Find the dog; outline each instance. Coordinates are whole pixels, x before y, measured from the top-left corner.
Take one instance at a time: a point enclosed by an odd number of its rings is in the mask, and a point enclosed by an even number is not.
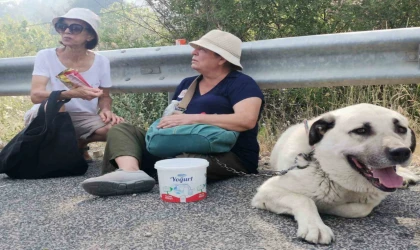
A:
[[[358,218],[367,216],[385,197],[403,185],[403,176],[408,181],[420,181],[419,177],[407,170],[396,173],[397,164],[400,168],[409,165],[416,145],[415,133],[409,128],[407,119],[397,112],[383,107],[369,104],[358,104],[333,111],[322,115],[305,123],[292,126],[283,133],[275,145],[271,154],[270,165],[274,170],[289,171],[284,175],[272,177],[263,183],[258,189],[252,200],[252,206],[279,214],[293,215],[298,224],[297,236],[309,242],[317,244],[330,244],[334,239],[334,235],[331,229],[323,223],[319,213],[334,215],[349,218]]]

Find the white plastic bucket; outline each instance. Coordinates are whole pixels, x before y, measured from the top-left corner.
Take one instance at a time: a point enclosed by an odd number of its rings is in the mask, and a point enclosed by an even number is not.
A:
[[[173,158],[175,159],[160,160],[155,163],[155,167],[157,170],[161,200],[168,202],[190,202],[199,201],[207,197],[206,186],[206,171],[209,164],[208,160],[197,158]]]

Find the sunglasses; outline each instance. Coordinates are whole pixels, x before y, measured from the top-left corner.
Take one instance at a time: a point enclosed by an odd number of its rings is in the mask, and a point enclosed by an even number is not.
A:
[[[90,28],[86,27],[85,27],[79,24],[74,24],[68,25],[64,23],[56,23],[55,26],[55,30],[59,33],[64,33],[65,31],[65,30],[69,29],[70,33],[76,35],[81,33],[84,29],[88,30]]]

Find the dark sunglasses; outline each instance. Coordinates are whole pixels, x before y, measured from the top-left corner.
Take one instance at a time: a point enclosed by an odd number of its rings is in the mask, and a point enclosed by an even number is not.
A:
[[[59,22],[55,24],[55,30],[59,33],[64,33],[68,28],[71,34],[76,34],[76,35],[81,33],[84,29],[88,30],[90,28],[86,27],[85,27],[79,24],[74,24],[68,25],[64,23],[59,23]]]

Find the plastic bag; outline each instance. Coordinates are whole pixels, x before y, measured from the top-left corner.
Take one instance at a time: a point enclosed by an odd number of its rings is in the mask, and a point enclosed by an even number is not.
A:
[[[163,113],[163,116],[161,117],[169,116],[167,115],[172,115],[175,111],[179,103],[180,102],[176,100],[172,100],[170,104],[166,107]]]
[[[31,109],[26,112],[24,116],[24,125],[25,127],[29,125],[32,121],[33,120],[36,118],[40,104],[34,104]]]

